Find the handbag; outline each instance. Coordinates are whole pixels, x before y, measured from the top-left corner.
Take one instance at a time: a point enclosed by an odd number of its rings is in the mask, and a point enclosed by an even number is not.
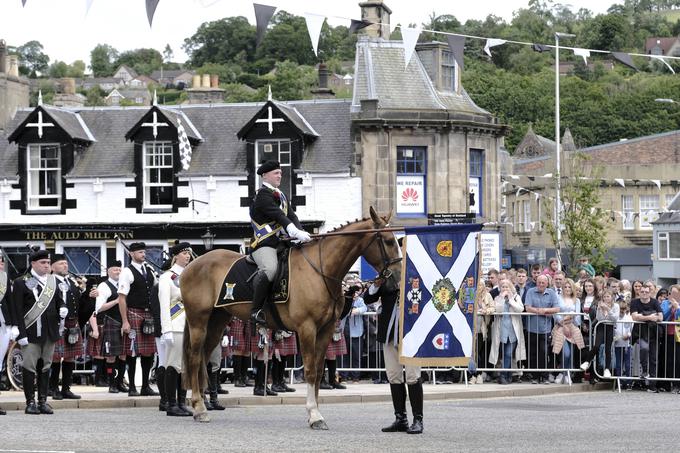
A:
[[[142,333],[146,335],[153,335],[155,331],[153,319],[144,319],[142,325]]]

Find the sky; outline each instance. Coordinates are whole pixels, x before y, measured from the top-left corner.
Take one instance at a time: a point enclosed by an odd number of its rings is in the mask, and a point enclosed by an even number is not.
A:
[[[79,59],[89,64],[89,52],[98,44],[109,44],[121,52],[138,48],[154,48],[162,52],[166,44],[170,44],[177,62],[184,62],[187,58],[181,47],[185,38],[191,37],[202,23],[232,16],[245,16],[253,25],[255,21],[252,1],[236,0],[160,0],[150,29],[147,19],[144,0],[92,0],[92,5],[86,16],[86,0],[28,0],[23,8],[20,0],[0,0],[0,39],[4,39],[9,46],[19,46],[31,40],[39,41],[52,62],[59,60],[69,63]],[[483,19],[491,13],[511,21],[513,11],[527,6],[528,0],[482,0],[472,1],[450,0],[385,0],[392,11],[391,25],[426,22],[431,13],[455,15],[462,23],[468,19]],[[351,18],[360,19],[359,0],[312,1],[308,0],[257,0],[257,3],[271,5],[300,16],[305,12],[326,15],[329,24],[333,26],[342,25],[348,26]],[[616,0],[565,0],[558,3],[570,5],[574,11],[584,7],[596,13],[604,13],[611,4],[623,2]]]

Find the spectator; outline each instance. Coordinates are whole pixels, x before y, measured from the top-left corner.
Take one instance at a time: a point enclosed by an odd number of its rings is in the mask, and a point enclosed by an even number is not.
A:
[[[364,325],[363,314],[367,312],[367,308],[361,295],[362,291],[360,286],[355,284],[349,288],[353,298],[352,306],[349,318],[349,330],[351,341],[350,347],[351,361],[351,368],[356,369],[361,369],[362,347],[362,341],[364,334]],[[353,371],[349,374],[354,383],[358,383],[360,376],[360,371]]]
[[[542,270],[540,265],[538,264],[533,264],[531,267],[531,279],[528,283],[529,287],[535,287],[537,278],[541,273]]]
[[[639,293],[640,297],[635,299],[631,303],[631,316],[634,321],[638,321],[644,323],[635,325],[633,333],[633,342],[639,344],[640,350],[640,359],[643,378],[652,378],[656,377],[657,365],[658,325],[656,323],[663,319],[663,313],[657,300],[651,297],[649,288],[640,284]],[[658,393],[656,383],[654,379],[648,379],[648,392]]]
[[[636,280],[632,283],[631,300],[640,298],[640,289],[642,288],[643,284],[640,280]],[[650,291],[650,295],[652,294]],[[632,305],[631,308],[632,310]]]
[[[551,316],[559,311],[559,304],[556,294],[552,291],[548,291],[548,275],[540,275],[537,279],[537,286],[528,291],[525,298],[525,307],[526,311],[533,314],[529,319],[527,323],[528,337],[528,354],[529,368],[541,369],[546,367],[548,334],[551,332]],[[533,376],[532,383],[535,384],[546,379],[546,373],[533,372]]]
[[[664,325],[665,334],[662,341],[663,350],[660,354],[660,358],[665,359],[665,364],[661,368],[663,371],[664,377],[674,379],[680,378],[680,348],[677,342],[678,334],[677,336],[678,326],[673,324]],[[663,314],[663,320],[667,322],[677,322],[680,318],[680,285],[674,285],[670,287],[670,296],[661,302],[657,293],[657,295]],[[671,381],[671,393],[679,393],[678,383]],[[666,290],[659,290],[660,293]]]
[[[615,323],[619,320],[619,305],[615,303],[611,291],[605,290],[593,316],[593,311],[590,312],[591,321],[594,317],[597,322],[595,325],[595,340],[589,351],[584,355],[584,361],[581,365],[581,370],[586,371],[590,366],[592,360],[597,358],[601,345],[604,344],[605,361],[604,368],[603,377],[607,379],[611,377],[611,350],[614,334]]]
[[[631,377],[631,337],[633,325],[632,318],[630,314],[630,303],[624,300],[619,303],[619,320],[615,326],[614,335],[615,367],[614,375],[622,377]],[[631,384],[629,380],[621,380],[623,390],[631,389]]]
[[[554,274],[553,281],[553,287],[558,296],[561,295],[562,291],[562,287],[566,277],[565,276],[564,272],[560,271],[556,271]]]
[[[490,294],[493,300],[498,295],[500,291],[498,287],[499,279],[499,273],[496,269],[492,268],[488,271],[487,277],[487,281],[491,286]]]
[[[555,273],[559,270],[559,262],[556,257],[551,257],[548,262],[548,266],[543,270],[541,274],[543,275],[547,275],[553,278]]]
[[[590,277],[586,271],[582,269],[583,270],[579,270],[577,275],[578,277],[578,285],[582,287],[586,280]]]
[[[499,346],[503,344],[502,357],[503,361],[502,365],[503,369],[516,368],[516,362],[526,359],[523,331],[520,316],[508,314],[511,312],[522,313],[524,308],[521,300],[510,280],[506,279],[500,281],[500,293],[495,300],[495,313],[504,313],[494,321],[491,331],[491,349],[488,361],[495,366],[499,363]],[[506,385],[512,382],[511,371],[505,371],[500,373],[499,384]],[[515,357],[513,362],[513,353]]]
[[[622,299],[627,301],[630,306],[630,303],[632,299],[632,287],[630,281],[626,279],[623,279],[619,281],[619,290],[622,296]]]
[[[579,260],[579,264],[578,268],[579,270],[583,270],[587,273],[589,277],[594,277],[595,275],[595,270],[591,264],[589,262],[589,258],[585,256],[582,256]]]
[[[508,277],[512,284],[515,285],[517,284],[517,270],[516,270],[513,268],[509,269],[508,270]]]
[[[591,309],[595,309],[600,299],[600,295],[592,278],[589,278],[584,282],[583,287],[581,301],[581,305],[584,313],[589,313]]]
[[[479,295],[477,298],[478,307],[476,311],[477,317],[474,324],[476,339],[476,363],[480,366],[485,366],[489,355],[489,348],[488,333],[491,315],[495,312],[495,307],[494,302],[486,285],[479,285],[478,289]],[[477,371],[469,381],[473,384],[482,384],[487,373],[481,373]]]
[[[528,285],[528,278],[527,271],[521,267],[517,272],[516,292],[520,297],[524,301],[524,296],[526,292],[530,287]]]
[[[580,315],[580,302],[574,293],[575,283],[570,279],[566,279],[563,285],[563,293],[558,297],[559,301],[559,314],[554,315],[555,326],[552,332],[552,353],[557,355],[561,354],[561,368],[574,368],[573,363],[580,363],[580,352],[585,346],[580,329],[582,322]],[[555,383],[571,384],[571,380],[569,374],[559,373],[555,379]],[[576,345],[578,349],[572,359],[572,345]],[[564,313],[574,313],[574,315],[569,315]]]

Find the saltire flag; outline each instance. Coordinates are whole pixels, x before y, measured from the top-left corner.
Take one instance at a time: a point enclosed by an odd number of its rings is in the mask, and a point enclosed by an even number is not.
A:
[[[474,303],[479,273],[479,251],[481,224],[452,224],[405,228],[405,254],[402,283],[400,319],[400,362],[406,364],[440,366],[468,365],[473,352]]]
[[[180,161],[182,165],[183,170],[185,171],[189,169],[192,155],[192,148],[185,130],[180,118],[177,118],[178,124],[177,131],[178,135],[179,147],[179,151]]]

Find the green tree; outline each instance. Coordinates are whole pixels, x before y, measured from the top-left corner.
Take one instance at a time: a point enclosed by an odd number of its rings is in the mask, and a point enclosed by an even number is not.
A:
[[[285,100],[306,99],[311,97],[310,89],[317,83],[317,74],[313,67],[298,65],[291,61],[276,62],[275,70],[263,77],[264,80],[271,85],[273,97],[278,100]],[[259,90],[263,93],[266,93],[267,88],[264,86]]]
[[[170,45],[171,44],[166,44],[166,45],[163,52],[163,59],[164,63],[166,63],[171,62],[174,57],[174,53]]]
[[[94,86],[88,90],[83,93],[86,97],[85,106],[102,106],[106,105],[105,98],[107,93],[97,86]]]
[[[570,170],[566,178],[564,174],[562,178],[563,183],[561,192],[562,210],[561,222],[563,229],[560,242],[557,241],[557,226],[554,205],[549,201],[545,202],[544,217],[543,226],[549,235],[556,250],[565,250],[571,267],[570,272],[573,276],[577,271],[574,267],[581,256],[590,256],[590,262],[599,274],[614,267],[607,254],[608,250],[606,232],[611,222],[610,218],[600,206],[601,199],[600,190],[600,169],[587,166],[588,156],[581,153],[575,153],[567,163]]]
[[[190,63],[192,67],[199,67],[209,63],[221,64],[236,61],[245,64],[254,60],[256,39],[256,28],[250,24],[246,18],[242,16],[226,18],[201,24],[196,32],[190,38],[186,38],[182,47],[190,57]]]
[[[49,67],[49,56],[44,53],[42,44],[38,41],[32,40],[16,48],[16,52],[19,56],[19,70],[20,74],[35,78],[46,73]]]
[[[80,60],[75,60],[69,67],[67,75],[69,77],[80,78],[84,77],[84,74],[86,69],[86,65],[84,61]]]
[[[54,78],[59,78],[66,77],[69,71],[69,65],[62,61],[57,60],[50,65],[48,71],[49,77]]]
[[[94,77],[105,77],[113,75],[115,69],[113,65],[114,61],[118,58],[118,50],[107,44],[99,44],[90,52],[90,67]]]
[[[122,65],[125,65],[132,68],[139,74],[149,75],[155,70],[160,70],[163,60],[161,53],[154,49],[148,48],[140,48],[123,52],[120,54],[113,64],[114,71]]]

